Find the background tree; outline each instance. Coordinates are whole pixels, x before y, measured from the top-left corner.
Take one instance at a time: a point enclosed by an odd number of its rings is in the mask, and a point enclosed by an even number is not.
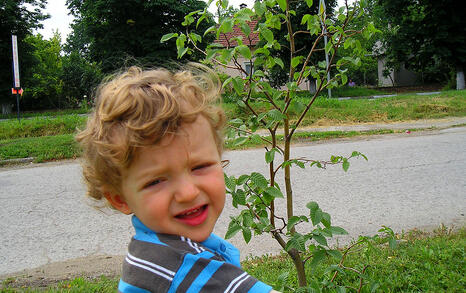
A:
[[[318,14],[319,8],[319,0],[312,1],[312,5],[308,7],[307,2],[300,0],[290,0],[289,3],[290,10],[296,12],[290,15],[290,22],[293,32],[295,32],[295,42],[294,56],[301,56],[305,59],[307,53],[312,47],[316,39],[316,36],[309,33],[308,30],[308,23],[303,23],[302,19],[305,14],[314,15]],[[289,67],[291,47],[289,49],[288,30],[287,25],[283,24],[278,15],[272,19],[274,28],[280,30],[276,35],[277,41],[281,45],[271,49],[271,54],[275,57],[277,57],[284,61],[286,69]],[[272,86],[277,87],[283,86],[287,82],[290,80],[287,72],[278,67],[275,67],[270,70],[269,78]],[[331,19],[335,8],[337,5],[337,0],[326,0],[326,13],[329,19]],[[323,44],[319,44],[315,54],[310,61],[314,65],[321,60],[324,55]],[[307,34],[307,37],[298,36],[301,34]]]
[[[369,38],[360,34],[355,34],[351,41],[354,46],[362,53],[359,56],[361,60],[360,65],[349,64],[347,74],[349,79],[350,79],[358,85],[378,85],[378,62],[376,54],[374,52],[375,47],[381,36],[380,31],[374,34]],[[358,18],[354,18],[352,22],[348,24],[348,27],[353,29],[354,31],[358,31],[372,24],[379,24],[379,15],[375,1],[373,0],[368,2],[366,6],[362,7],[363,12]],[[346,56],[351,54],[347,47],[342,47],[338,53],[340,57]]]
[[[92,101],[90,99],[93,93],[93,89],[98,85],[103,77],[103,75],[100,68],[96,62],[90,62],[80,55],[79,52],[74,51],[62,57],[62,68],[61,79],[63,82],[63,89],[62,93],[67,104],[67,106],[74,107],[81,104],[83,106],[91,106]]]
[[[130,59],[143,65],[166,65],[169,60],[175,60],[177,54],[174,43],[161,44],[159,40],[165,32],[181,30],[183,28],[181,24],[185,15],[192,11],[206,9],[206,2],[199,0],[159,0],[155,1],[137,0],[120,1],[116,0],[67,0],[67,5],[75,19],[72,25],[73,32],[68,41],[67,51],[77,51],[92,62],[98,62],[104,72],[110,72],[124,65],[126,61]],[[205,30],[213,20],[200,24],[199,30]],[[197,60],[201,56],[194,54],[191,59]]]
[[[33,49],[29,44],[25,43],[26,36],[31,34],[34,29],[42,28],[41,22],[49,17],[41,11],[45,6],[47,0],[2,0],[0,3],[0,104],[11,104],[15,102],[11,95],[12,81],[12,61],[11,34],[16,34],[18,38],[19,60],[20,64],[21,78],[23,87],[27,87],[27,80],[30,75],[29,69],[31,68],[32,56],[31,56]],[[29,4],[27,8],[25,4]]]
[[[371,2],[381,10],[374,10],[379,16],[380,28],[384,30],[383,47],[388,61],[387,65],[391,68],[395,68],[404,61],[406,67],[422,74],[426,80],[439,79],[443,81],[450,76],[449,71],[455,71],[457,75],[457,89],[464,89],[464,70],[466,63],[466,19],[458,1],[452,0],[376,0]]]
[[[61,71],[62,73],[61,46],[61,35],[55,31],[53,37],[48,40],[44,39],[41,34],[33,35],[28,35],[25,39],[26,44],[33,48],[32,55],[32,60],[30,70],[30,75],[27,80],[22,101],[24,109],[43,109],[60,108],[64,106],[61,100],[62,90]]]

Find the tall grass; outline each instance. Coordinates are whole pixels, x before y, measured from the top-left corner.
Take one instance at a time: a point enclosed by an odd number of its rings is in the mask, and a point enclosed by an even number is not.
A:
[[[55,117],[44,116],[29,118],[31,119],[23,119],[20,121],[13,119],[0,121],[0,139],[9,139],[29,137],[49,136],[74,133],[78,127],[83,127],[87,120],[87,116],[80,116],[76,114],[72,114],[70,115],[66,115]]]

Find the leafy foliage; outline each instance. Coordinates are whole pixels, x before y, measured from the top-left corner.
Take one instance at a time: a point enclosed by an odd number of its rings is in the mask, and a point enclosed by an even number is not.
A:
[[[162,0],[152,1],[136,0],[130,1],[108,0],[67,0],[67,6],[76,19],[72,25],[73,32],[68,41],[67,52],[74,51],[78,52],[89,61],[101,63],[102,72],[110,72],[121,67],[128,62],[132,63],[136,62],[144,66],[152,65],[167,66],[170,60],[176,59],[176,52],[173,48],[174,44],[170,42],[162,44],[159,42],[164,32],[171,31],[175,32],[183,30],[182,23],[185,15],[192,11],[205,10],[206,6],[205,2],[198,0]],[[205,30],[211,22],[211,17],[207,15],[205,21],[199,26],[198,30]],[[191,59],[196,60],[200,56],[193,55]]]
[[[28,45],[33,48],[32,55],[33,65],[30,70],[32,74],[29,79],[28,83],[26,84],[24,94],[22,98],[23,109],[42,109],[59,108],[64,106],[64,101],[60,101],[61,97],[62,89],[61,75],[62,69],[61,46],[60,42],[61,38],[57,31],[53,36],[50,40],[44,40],[41,34],[33,35],[28,35],[25,40]]]
[[[443,80],[448,79],[450,70],[464,70],[466,63],[466,36],[465,32],[466,22],[463,11],[459,7],[458,1],[450,0],[422,0],[418,1],[400,0],[375,0],[369,1],[374,8],[374,13],[378,16],[379,26],[384,32],[383,39],[383,50],[387,57],[389,66],[396,69],[403,61],[408,68],[423,73],[423,77],[427,80]]]

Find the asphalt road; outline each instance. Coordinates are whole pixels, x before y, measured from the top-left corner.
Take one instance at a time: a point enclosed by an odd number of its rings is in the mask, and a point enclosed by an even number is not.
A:
[[[361,159],[352,161],[350,169],[346,174],[340,167],[329,167],[326,171],[315,168],[300,169],[293,167],[295,206],[296,214],[306,213],[305,204],[312,200],[317,201],[323,210],[332,214],[333,224],[344,227],[351,235],[339,239],[340,244],[349,241],[349,237],[375,234],[382,225],[391,226],[396,232],[413,228],[432,229],[441,224],[460,226],[465,224],[466,202],[466,127],[457,127],[433,132],[367,137],[360,139],[342,140],[294,147],[292,157],[306,156],[315,159],[328,159],[331,154],[349,154],[355,150],[362,152],[369,158],[368,162]],[[0,168],[0,275],[59,261],[94,255],[123,255],[126,251],[126,246],[132,234],[129,217],[111,212],[102,212],[92,208],[85,199],[79,164],[74,161],[35,165],[28,168]],[[240,174],[267,170],[263,163],[264,153],[262,149],[227,152],[224,157],[232,161],[225,171],[229,174]],[[243,243],[241,236],[237,235],[231,241],[240,248],[243,257],[278,252],[278,245],[267,236],[254,238],[248,246]],[[215,229],[216,234],[224,235],[230,215],[239,213],[228,204]],[[278,204],[278,210],[285,212],[284,204]]]

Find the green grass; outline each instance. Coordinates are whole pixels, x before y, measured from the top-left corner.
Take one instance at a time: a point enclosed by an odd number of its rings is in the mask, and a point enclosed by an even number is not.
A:
[[[356,131],[332,131],[312,132],[308,131],[298,132],[293,135],[293,142],[297,143],[302,142],[310,142],[330,139],[341,138],[346,138],[358,136],[378,135],[395,133],[404,132],[401,130],[395,130],[386,129],[382,130]],[[233,140],[225,140],[225,148],[229,150],[248,149],[248,148],[261,147],[267,144],[263,139],[270,140],[272,138],[269,136],[264,136],[262,139],[256,136],[251,136],[246,142],[240,145],[236,145]],[[278,141],[281,142],[283,141],[283,135],[276,135]],[[410,129],[410,131],[418,131],[421,129]]]
[[[463,292],[466,287],[465,264],[466,231],[463,227],[458,233],[449,233],[442,229],[426,238],[424,233],[414,231],[402,237],[406,240],[393,250],[385,246],[374,246],[363,249],[354,249],[345,260],[345,266],[361,270],[365,265],[369,265],[366,271],[366,286],[377,283],[379,287],[378,292]],[[287,256],[282,255],[277,257],[259,257],[243,263],[243,268],[259,279],[269,284],[277,284],[277,276],[285,272],[293,272],[293,265]],[[329,265],[337,263],[333,260],[328,260],[324,263],[319,265],[313,270],[309,266],[305,267],[311,279],[320,283],[324,279],[329,279],[329,274],[323,273]],[[360,284],[358,274],[345,270],[346,274],[337,276],[336,281],[339,285],[356,287]],[[295,275],[291,273],[289,280],[294,288],[297,283]],[[290,289],[284,292],[292,292]]]
[[[30,111],[22,112],[20,113],[20,117],[21,119],[25,118],[38,117],[46,117],[44,116],[52,117],[56,117],[65,115],[78,114],[87,114],[90,110],[82,108],[84,109],[68,109],[56,110],[34,111]],[[0,112],[0,119],[17,119],[17,112],[13,112],[9,114],[1,114]]]
[[[8,139],[30,137],[50,136],[54,135],[71,134],[75,132],[78,127],[83,127],[87,120],[87,116],[81,116],[74,114],[66,115],[55,117],[41,116],[28,119],[23,119],[19,121],[14,119],[0,121],[0,139]]]
[[[373,292],[463,292],[466,287],[465,266],[466,229],[463,228],[455,232],[451,232],[443,227],[432,233],[427,233],[414,230],[399,237],[402,239],[396,249],[391,249],[384,245],[373,245],[352,249],[343,265],[361,270],[365,265],[369,265],[365,273],[364,285],[367,289],[373,286],[378,288]],[[289,258],[284,254],[276,256],[268,256],[256,257],[242,262],[243,269],[258,279],[277,288],[281,287],[279,279],[279,275],[288,274],[287,280],[284,292],[294,292],[289,288],[295,288],[297,283],[293,265]],[[31,288],[22,288],[21,292],[116,292],[118,278],[101,277],[96,279],[78,278],[52,285],[45,289]],[[338,262],[334,259],[328,259],[313,268],[306,264],[306,269],[310,282],[320,283],[331,278],[331,273],[324,272],[329,266]],[[360,280],[359,275],[346,269],[344,274],[339,274],[335,280],[338,285],[358,288]],[[3,282],[4,289],[0,292],[17,292],[14,279],[9,279]]]
[[[321,97],[317,98],[303,121],[303,125],[329,125],[362,123],[373,122],[377,123],[392,122],[423,119],[435,119],[447,117],[459,117],[466,116],[466,90],[460,91],[447,91],[432,95],[426,96],[419,96],[411,94],[400,95],[395,97],[375,99],[359,99],[345,100],[329,99]],[[229,117],[235,117],[245,120],[248,118],[237,105],[229,103],[224,106]],[[263,111],[266,107],[264,103],[257,102],[252,105],[255,108]],[[298,99],[302,104],[306,104],[310,98],[302,97]],[[292,121],[296,119],[296,113],[292,107],[290,112]]]
[[[303,122],[302,126],[320,126],[362,123],[366,122],[379,123],[423,119],[466,116],[466,90],[461,91],[448,91],[428,96],[404,95],[396,97],[371,100],[364,99],[348,100],[342,100],[321,98],[317,99]],[[53,116],[41,116],[28,119],[23,119],[19,122],[15,119],[0,121],[0,160],[33,157],[39,162],[79,157],[80,151],[72,137],[77,128],[82,128],[85,124],[87,117],[73,114]],[[294,138],[296,142],[367,135],[391,133],[395,131],[384,130],[380,131],[358,132],[354,131],[346,132],[337,131],[325,132],[312,132],[296,133]],[[224,107],[229,117],[237,117],[246,120],[247,116],[241,112],[236,104],[225,103]],[[226,149],[243,149],[249,147],[258,147],[264,145],[260,139],[254,138],[241,146],[236,146],[231,142],[226,143]],[[307,102],[310,98],[302,96],[298,99],[303,103]],[[254,107],[260,108],[265,106],[255,102]],[[296,113],[291,109],[292,120]]]
[[[80,150],[74,139],[74,134],[65,134],[61,135],[38,137],[34,137],[10,139],[0,140],[0,160],[4,160],[21,158],[34,157],[34,162],[40,162],[65,159],[75,158],[80,155]]]
[[[376,95],[380,95],[389,94],[390,92],[379,90],[369,88],[354,86],[356,87],[343,86],[345,87],[335,88],[331,89],[332,98],[341,97],[363,97]],[[323,96],[327,96],[329,91],[325,90],[321,93],[322,95]]]

